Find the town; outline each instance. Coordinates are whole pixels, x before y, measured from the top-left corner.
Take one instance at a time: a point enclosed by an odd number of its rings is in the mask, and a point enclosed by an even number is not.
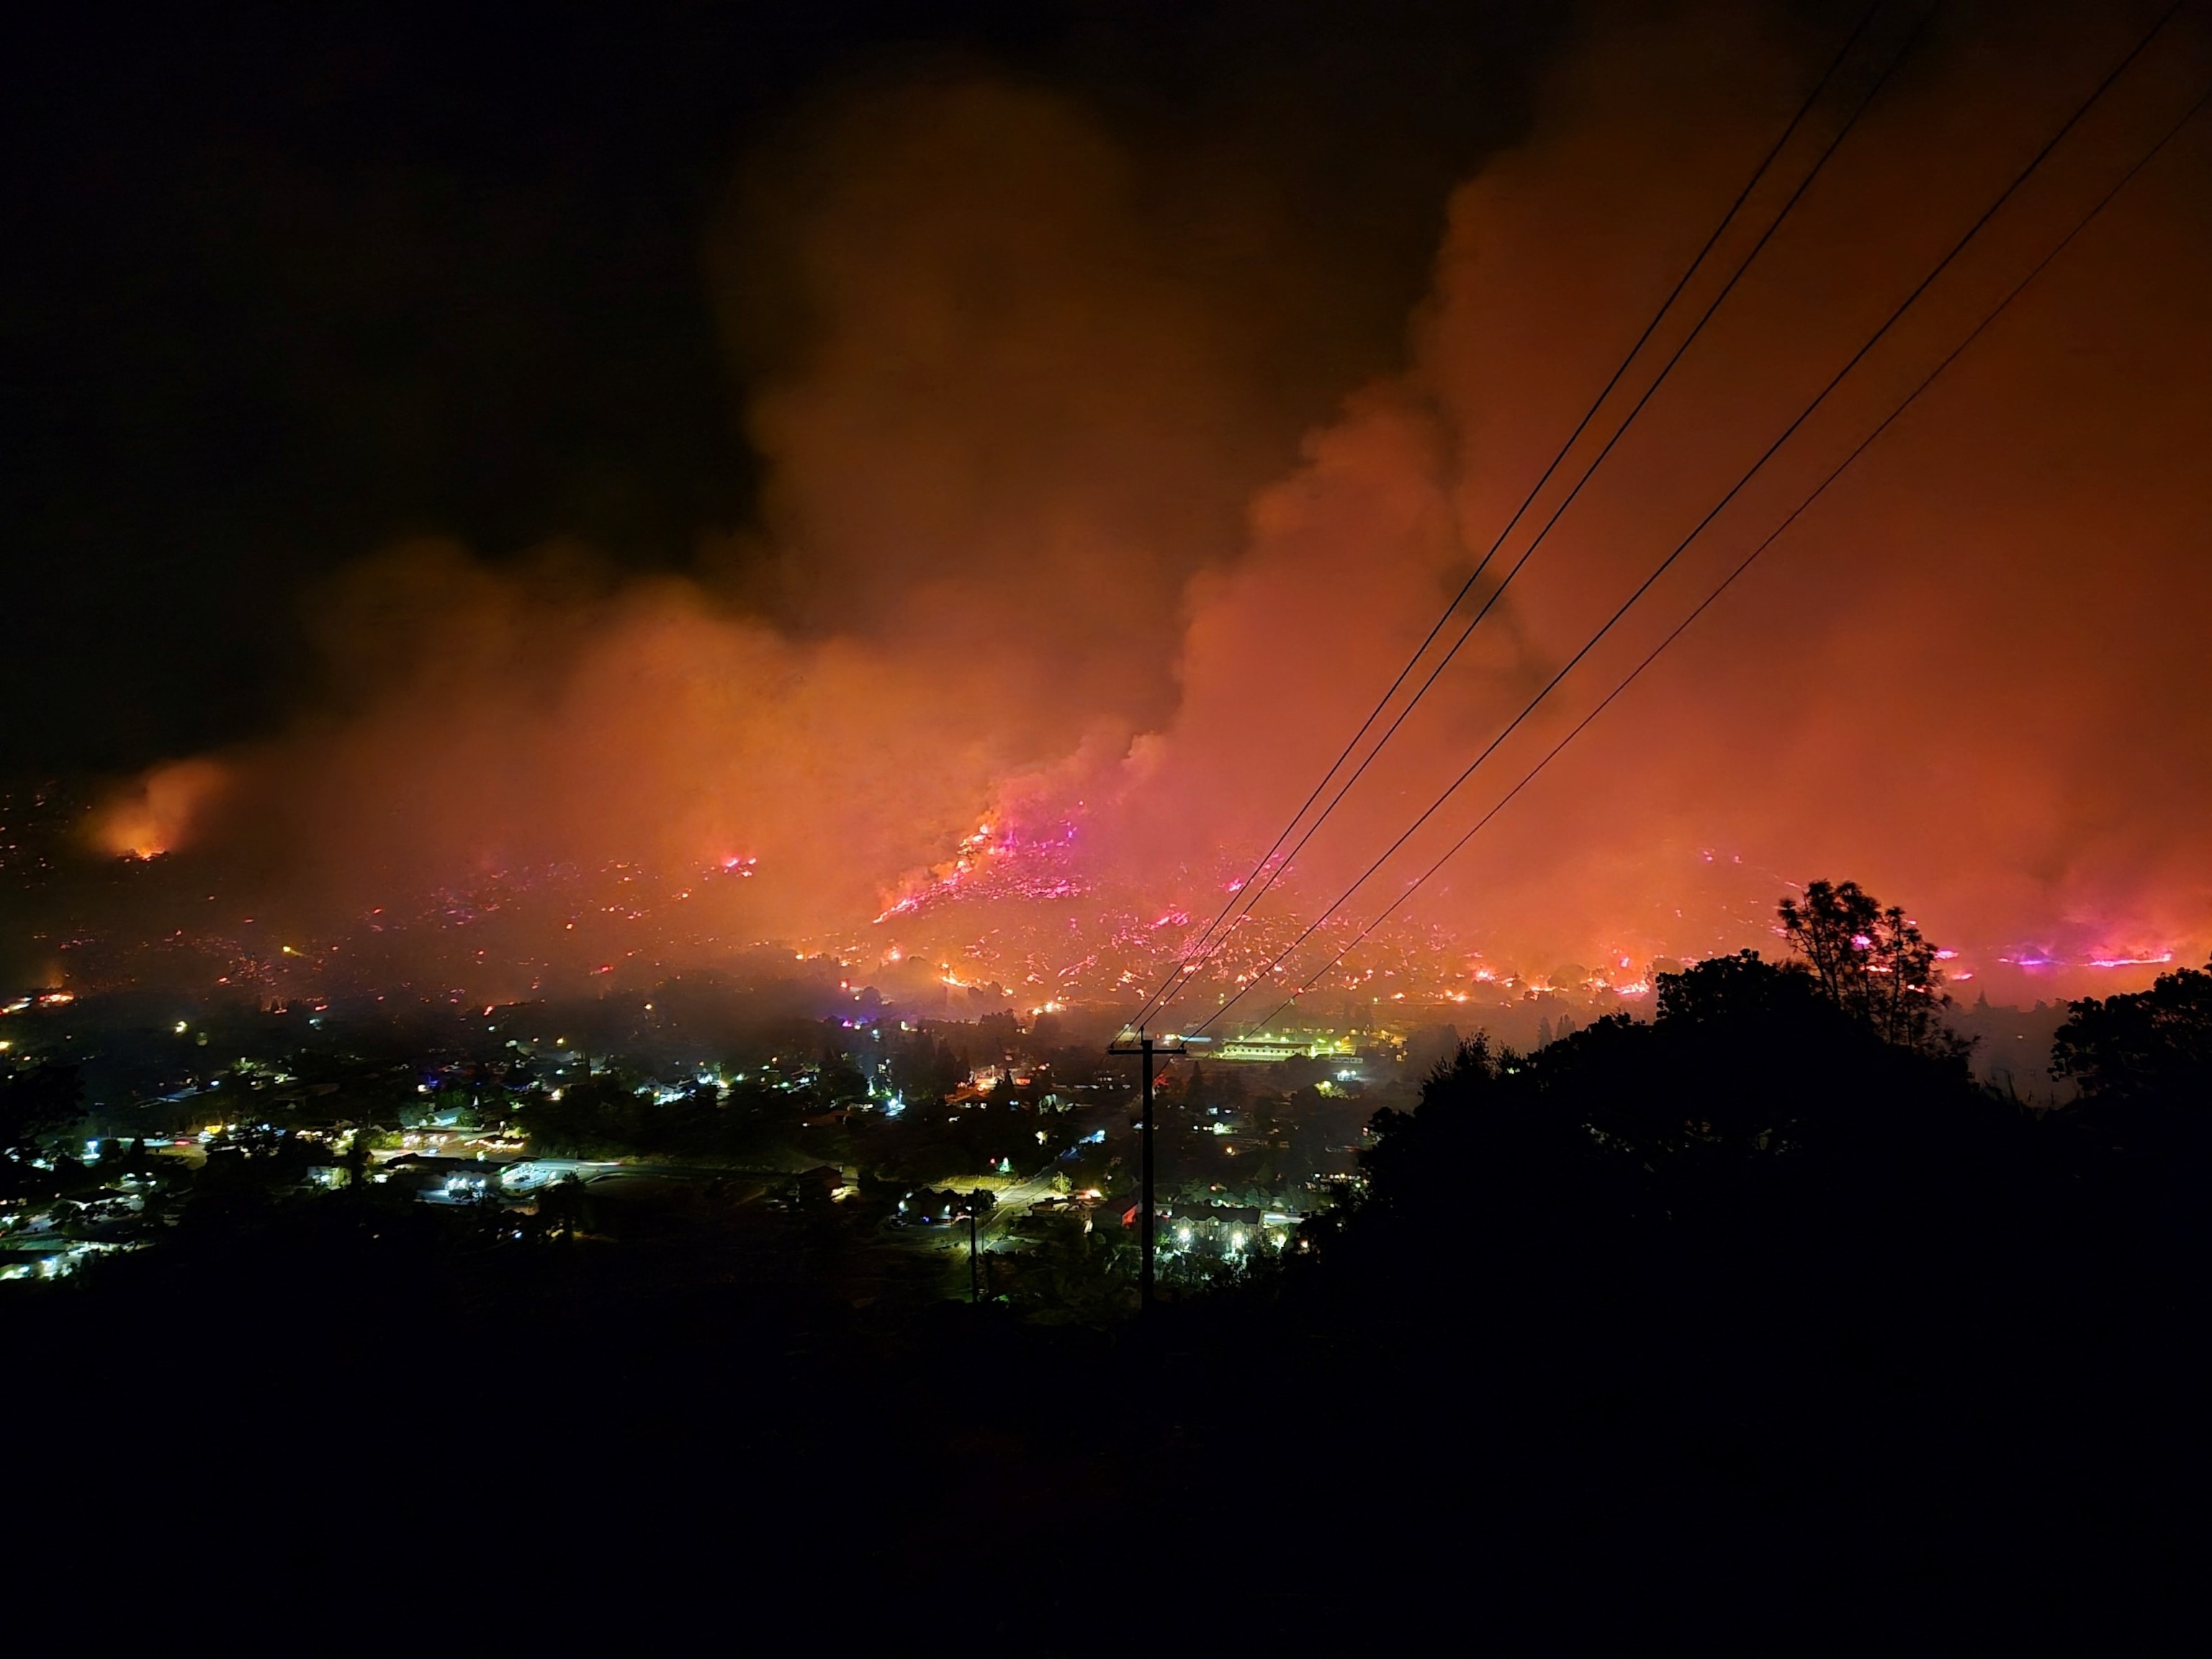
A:
[[[2,1017],[16,1115],[15,1191],[0,1200],[1,1274],[48,1279],[159,1242],[187,1206],[216,1194],[251,1190],[260,1202],[307,1205],[351,1190],[453,1210],[485,1238],[520,1244],[687,1236],[772,1257],[793,1229],[837,1237],[838,1282],[855,1298],[945,1294],[995,1298],[1046,1316],[1104,1316],[1129,1304],[1137,1216],[1135,1071],[1050,1014],[1024,1025],[1005,1012],[972,1022],[787,1018],[745,1032],[743,997],[696,985],[672,985],[625,1006],[490,1006],[446,1021],[441,1036],[354,1024],[332,1008],[203,1005],[196,1018],[147,1019],[148,997],[27,994]],[[1410,1104],[1428,1053],[1383,1032],[1232,1042],[1164,1067],[1158,1092],[1164,1284],[1209,1283],[1288,1248],[1302,1219],[1355,1182],[1365,1124],[1377,1109]]]

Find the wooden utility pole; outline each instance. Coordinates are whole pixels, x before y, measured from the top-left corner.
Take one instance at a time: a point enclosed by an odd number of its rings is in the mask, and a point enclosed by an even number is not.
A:
[[[1133,1038],[1119,1039],[1108,1048],[1109,1054],[1139,1054],[1142,1059],[1142,1106],[1140,1123],[1140,1309],[1150,1310],[1154,1301],[1156,1211],[1154,1168],[1154,1060],[1156,1054],[1170,1058],[1185,1052],[1181,1037],[1157,1040],[1139,1030]]]

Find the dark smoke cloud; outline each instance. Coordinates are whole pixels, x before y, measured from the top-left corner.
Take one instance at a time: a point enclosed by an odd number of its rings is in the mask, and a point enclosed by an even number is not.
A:
[[[1223,222],[1237,258],[1194,258],[1189,204],[1097,110],[1032,81],[963,71],[850,88],[798,122],[747,173],[710,261],[767,481],[759,529],[711,538],[691,574],[641,581],[562,562],[496,572],[451,544],[402,548],[349,577],[328,611],[349,700],[283,737],[151,781],[131,833],[254,849],[267,878],[352,904],[458,867],[636,858],[681,868],[757,857],[731,932],[848,926],[915,887],[982,821],[1079,817],[1099,867],[1203,911],[1235,862],[1263,845],[1462,579],[1796,101],[1831,34],[1753,9],[1601,12],[1543,90],[1531,132],[1459,185],[1401,362],[1313,416],[1330,374],[1282,372],[1313,317],[1291,283],[1222,280],[1291,247],[1261,211]],[[1763,941],[1741,911],[1783,876],[1856,876],[1999,975],[2003,957],[2201,954],[2212,926],[2204,854],[2212,735],[2200,687],[2206,592],[2207,140],[2179,144],[1765,563],[1423,897],[1422,910],[1501,958],[1636,961]],[[1959,233],[2148,15],[1964,9],[1902,76],[1470,650],[1296,872],[1300,901],[1333,895],[1579,642]],[[1990,240],[1623,632],[1408,854],[1419,869],[1681,615],[2190,99],[2208,68],[2203,34],[2179,28]],[[1353,908],[1363,915],[1398,890],[1395,869]]]

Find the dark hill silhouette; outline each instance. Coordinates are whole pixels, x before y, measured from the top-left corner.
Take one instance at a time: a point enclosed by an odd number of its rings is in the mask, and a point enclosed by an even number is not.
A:
[[[1414,1110],[1380,1115],[1347,1202],[1310,1227],[1279,1270],[1125,1321],[1024,1325],[1010,1308],[902,1301],[824,1205],[763,1214],[751,1231],[635,1232],[619,1243],[543,1216],[544,1243],[507,1243],[502,1217],[408,1204],[380,1187],[296,1203],[246,1186],[258,1159],[228,1170],[155,1248],[0,1304],[40,1410],[98,1430],[12,1442],[14,1488],[58,1528],[78,1498],[112,1506],[158,1468],[176,1538],[215,1537],[280,1579],[322,1583],[330,1561],[397,1562],[460,1524],[478,1571],[505,1565],[519,1583],[622,1588],[624,1607],[712,1605],[724,1619],[832,1608],[840,1639],[912,1636],[919,1618],[1058,1653],[1226,1642],[1401,1647],[1437,1630],[1553,1648],[1591,1633],[1700,1636],[1767,1648],[1871,1644],[1901,1628],[2096,1632],[2190,1608],[2203,1559],[2205,1244],[2198,1223],[2208,975],[2173,975],[2142,997],[2078,1005],[2061,1056],[2085,1091],[2077,1106],[2038,1112],[1974,1083],[1960,1043],[1835,975],[1744,952],[1663,977],[1654,1021],[1605,1018],[1526,1056],[1474,1036],[1435,1068]],[[175,1422],[222,1425],[183,1455],[157,1440]]]

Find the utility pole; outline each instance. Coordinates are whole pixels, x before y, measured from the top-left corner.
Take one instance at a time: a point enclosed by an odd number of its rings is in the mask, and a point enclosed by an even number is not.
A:
[[[1154,1060],[1156,1054],[1171,1058],[1184,1052],[1182,1038],[1168,1038],[1158,1048],[1154,1038],[1139,1030],[1133,1039],[1120,1039],[1109,1046],[1109,1054],[1139,1054],[1142,1060],[1142,1109],[1140,1122],[1140,1310],[1150,1310],[1154,1302],[1156,1212],[1154,1170]]]

